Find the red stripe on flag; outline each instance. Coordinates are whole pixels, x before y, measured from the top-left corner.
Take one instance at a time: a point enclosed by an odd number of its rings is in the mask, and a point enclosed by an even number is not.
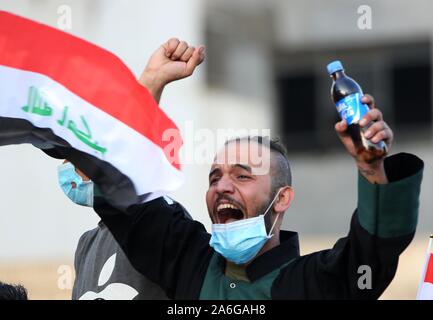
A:
[[[133,74],[118,57],[103,49],[86,41],[56,29],[0,10],[0,64],[11,67],[43,74],[58,82],[83,99],[129,126],[162,148],[169,162],[179,170],[180,166],[178,151],[182,143],[180,134],[172,120],[168,118],[156,103],[148,91],[140,85]],[[163,141],[163,132],[167,129],[173,129],[171,141]]]
[[[433,254],[430,254],[428,264],[426,270],[426,272],[424,282],[428,282],[433,284]]]

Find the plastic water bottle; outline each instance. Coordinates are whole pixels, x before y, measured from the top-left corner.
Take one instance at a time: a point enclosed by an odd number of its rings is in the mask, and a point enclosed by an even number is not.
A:
[[[354,143],[358,156],[367,163],[371,163],[387,155],[387,146],[382,140],[378,143],[374,143],[364,137],[364,132],[374,123],[372,122],[361,128],[359,122],[368,111],[369,107],[361,102],[363,94],[362,89],[356,81],[346,75],[341,61],[334,61],[327,65],[328,72],[333,80],[331,88],[331,98],[335,104],[341,119],[345,119],[348,125],[348,131]]]

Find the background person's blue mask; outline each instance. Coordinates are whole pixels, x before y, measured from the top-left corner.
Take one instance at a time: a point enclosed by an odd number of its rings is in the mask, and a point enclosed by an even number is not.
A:
[[[225,224],[212,224],[212,233],[210,241],[210,246],[228,260],[237,264],[242,264],[246,263],[256,256],[256,255],[264,245],[273,235],[271,234],[277,220],[276,218],[268,236],[266,229],[264,217],[267,213],[275,201],[281,189],[280,189],[264,213],[256,217],[241,220]]]
[[[59,183],[63,191],[67,197],[75,203],[81,205],[91,207],[93,206],[93,200],[94,186],[92,181],[84,181],[81,177],[75,170],[75,168],[72,163],[68,162],[63,164],[58,167],[58,177]],[[71,183],[75,183],[76,187],[74,189]]]

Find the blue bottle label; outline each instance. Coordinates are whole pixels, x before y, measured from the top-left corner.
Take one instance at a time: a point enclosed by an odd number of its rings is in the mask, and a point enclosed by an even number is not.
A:
[[[359,122],[360,119],[367,113],[369,109],[367,105],[361,102],[362,95],[359,93],[354,93],[347,96],[340,100],[336,103],[337,111],[339,112],[341,119],[345,119],[348,125]]]

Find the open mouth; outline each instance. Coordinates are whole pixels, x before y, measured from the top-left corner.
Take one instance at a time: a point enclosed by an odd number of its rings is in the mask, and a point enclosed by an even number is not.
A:
[[[243,211],[240,209],[235,205],[231,203],[221,203],[217,205],[216,209],[216,213],[217,223],[223,224],[232,222],[243,219],[244,217]]]

